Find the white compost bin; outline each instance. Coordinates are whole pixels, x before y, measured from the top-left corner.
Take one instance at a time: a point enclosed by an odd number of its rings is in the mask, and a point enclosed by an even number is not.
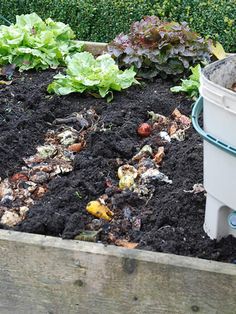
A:
[[[195,104],[192,113],[192,119],[193,125],[198,132],[204,139],[204,186],[207,192],[207,196],[205,216],[204,229],[210,238],[218,240],[229,235],[236,237],[236,93],[229,89],[236,81],[236,55],[228,58],[215,62],[207,66],[202,72],[200,92],[201,96]],[[204,129],[199,126],[198,119],[202,109],[203,113]]]

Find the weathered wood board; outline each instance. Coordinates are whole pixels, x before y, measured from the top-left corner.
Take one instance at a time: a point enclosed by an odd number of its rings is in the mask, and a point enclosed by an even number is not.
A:
[[[57,314],[118,314],[145,313],[160,314],[164,313],[173,314],[194,313],[217,314],[236,314],[236,266],[228,264],[203,260],[194,258],[136,250],[131,250],[104,245],[22,233],[13,232],[2,230],[0,234],[0,314],[36,314],[40,313]]]
[[[95,56],[97,56],[101,54],[106,51],[107,47],[107,43],[100,43],[100,42],[98,43],[86,41],[83,41],[84,45],[84,49],[89,52],[93,54]]]

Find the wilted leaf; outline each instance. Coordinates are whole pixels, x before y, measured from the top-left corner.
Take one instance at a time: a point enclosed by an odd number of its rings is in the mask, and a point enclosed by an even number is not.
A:
[[[236,83],[233,83],[231,87],[231,90],[235,92],[236,92]]]
[[[47,188],[40,186],[39,187],[38,186],[34,192],[34,196],[38,198],[40,198],[47,192]]]
[[[168,133],[171,137],[175,132],[176,134],[176,132],[178,128],[177,123],[174,121],[173,121],[169,124],[168,129]]]
[[[130,249],[133,249],[137,247],[138,245],[138,243],[128,242],[127,240],[117,239],[115,242],[116,245],[119,246]]]
[[[174,119],[176,119],[180,118],[182,114],[180,112],[177,108],[175,108],[171,115]]]
[[[132,158],[133,161],[137,161],[141,160],[144,157],[151,156],[153,153],[152,147],[149,145],[144,145],[140,151]]]
[[[185,140],[185,136],[186,136],[185,130],[181,129],[177,130],[171,137],[171,139],[175,139],[179,141],[183,141]]]
[[[199,183],[195,183],[197,184],[194,184],[192,190],[184,190],[185,193],[191,193],[196,194],[200,193],[205,192],[205,188],[204,188],[203,184]]]
[[[11,85],[12,81],[8,81],[0,80],[0,85]]]
[[[57,136],[59,139],[61,144],[65,145],[63,146],[68,146],[73,144],[77,141],[78,137],[78,132],[75,130],[71,128],[72,129],[67,129],[57,135]]]
[[[149,111],[148,114],[151,118],[153,122],[157,122],[163,125],[164,125],[168,122],[168,118],[164,116],[153,112],[154,111]]]
[[[15,182],[18,181],[27,181],[29,180],[28,176],[24,175],[26,174],[21,173],[17,173],[15,174],[11,177],[11,181]]]
[[[184,115],[181,115],[178,119],[178,120],[183,126],[188,127],[189,127],[191,123],[191,119],[188,117]]]
[[[72,144],[68,146],[68,150],[74,152],[80,152],[81,151],[83,147],[83,143],[75,143],[73,144]]]
[[[214,42],[216,43],[211,42],[210,49],[212,54],[219,60],[226,58],[226,56],[227,56],[225,51],[223,47],[219,42]]]
[[[156,163],[159,164],[161,163],[163,158],[164,158],[165,154],[164,151],[164,147],[162,146],[160,147],[159,147],[157,152],[154,157],[155,158],[153,158]]]
[[[89,231],[87,230],[83,231],[79,234],[74,237],[75,240],[77,240],[89,242],[96,242],[98,238],[99,233],[103,230],[101,229],[97,230],[99,231]]]
[[[43,158],[50,158],[56,155],[57,151],[57,148],[53,145],[46,145],[42,146],[39,146],[36,148],[40,157]]]

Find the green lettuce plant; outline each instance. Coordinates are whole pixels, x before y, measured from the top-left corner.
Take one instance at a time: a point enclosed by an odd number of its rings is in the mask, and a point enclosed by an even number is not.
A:
[[[199,94],[200,80],[201,68],[200,64],[199,64],[194,67],[191,67],[190,69],[192,73],[188,78],[189,79],[182,79],[182,84],[179,86],[175,86],[170,89],[171,91],[176,93],[180,92],[184,92],[188,94],[191,98],[195,99],[197,98]]]
[[[112,100],[112,90],[116,91],[120,91],[129,87],[134,83],[138,83],[135,78],[136,72],[131,68],[124,71],[120,70],[119,69],[115,62],[109,54],[104,54],[96,58],[89,52],[82,52],[67,57],[65,61],[67,66],[66,73],[65,75],[60,73],[53,77],[55,79],[48,87],[48,92],[51,93],[53,92],[59,95],[66,95],[75,92],[82,93],[86,91],[96,96],[104,97],[108,96],[108,100]]]
[[[75,36],[71,28],[63,23],[54,21],[50,18],[44,21],[35,13],[23,15],[16,17],[16,23],[9,26],[0,25],[0,65],[10,64],[14,64],[18,67],[20,71],[28,70],[33,68],[37,69],[56,68],[61,64],[64,64],[65,57],[71,53],[81,51],[83,46],[81,42],[73,40]]]
[[[201,62],[208,62],[210,59],[210,54],[209,43],[196,33],[191,31],[186,23],[168,22],[161,21],[157,16],[145,16],[140,22],[136,22],[131,25],[130,34],[125,34],[121,33],[108,45],[108,51],[117,61],[120,66],[127,67],[133,65],[138,72],[138,75],[147,78],[151,78],[157,75],[160,75],[165,77],[169,75],[176,76],[187,73],[189,69],[189,67]]]

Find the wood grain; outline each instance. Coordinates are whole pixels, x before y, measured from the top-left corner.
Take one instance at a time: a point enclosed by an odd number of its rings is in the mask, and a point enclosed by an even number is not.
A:
[[[84,49],[89,52],[93,54],[95,56],[101,55],[104,51],[105,53],[107,49],[107,43],[98,43],[86,41],[82,42],[84,43]]]
[[[158,313],[180,314],[187,313],[226,314],[235,314],[236,298],[236,267],[233,265],[180,256],[127,249],[104,245],[22,233],[12,232],[1,230],[0,235],[0,314],[26,314],[30,313],[67,314],[73,313],[86,314],[105,314]]]

